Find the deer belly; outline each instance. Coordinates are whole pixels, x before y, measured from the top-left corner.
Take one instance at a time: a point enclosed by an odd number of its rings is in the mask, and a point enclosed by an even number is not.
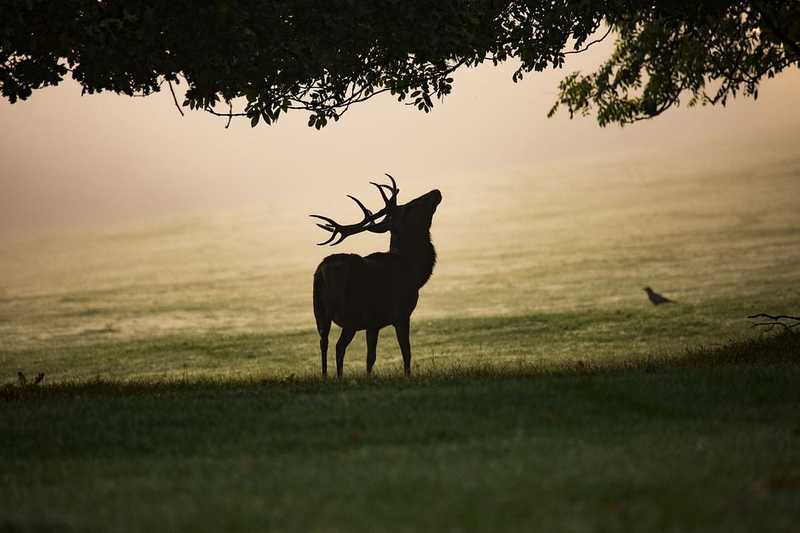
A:
[[[367,284],[356,286],[361,284],[352,284],[343,305],[334,313],[333,320],[337,325],[343,328],[358,330],[367,329],[378,329],[396,323],[399,319],[409,317],[415,306],[418,295],[417,290],[412,293],[399,293],[387,289],[385,285],[381,287],[371,287]]]

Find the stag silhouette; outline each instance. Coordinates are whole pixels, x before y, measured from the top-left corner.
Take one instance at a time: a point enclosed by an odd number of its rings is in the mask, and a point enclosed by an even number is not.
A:
[[[325,222],[317,225],[331,233],[330,239],[318,245],[337,245],[349,236],[366,231],[376,233],[391,232],[390,248],[388,252],[377,252],[364,257],[354,254],[336,254],[325,257],[314,273],[313,302],[317,327],[320,337],[321,367],[323,376],[327,375],[328,335],[333,321],[343,330],[336,344],[336,362],[337,376],[342,377],[345,352],[357,331],[366,330],[367,348],[366,371],[371,374],[377,355],[377,343],[380,329],[393,324],[402,355],[405,375],[411,375],[410,317],[418,302],[419,290],[430,279],[436,260],[436,253],[430,237],[430,228],[433,216],[442,198],[440,190],[433,190],[403,205],[397,205],[398,187],[393,177],[386,174],[391,181],[391,185],[370,182],[378,189],[385,206],[374,214],[354,196],[347,195],[362,209],[365,218],[360,222],[344,226],[325,216],[310,215]]]

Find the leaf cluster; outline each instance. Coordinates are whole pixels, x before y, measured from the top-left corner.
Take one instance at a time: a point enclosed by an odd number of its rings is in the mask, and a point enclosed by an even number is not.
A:
[[[800,2],[792,1],[764,2],[750,1],[728,2],[664,2],[643,2],[640,8],[606,20],[618,35],[613,55],[595,72],[587,75],[572,73],[560,83],[558,100],[549,113],[551,117],[560,106],[565,106],[571,116],[595,113],[600,125],[615,123],[623,125],[656,116],[680,104],[682,96],[688,95],[688,106],[725,104],[739,93],[757,99],[759,84],[765,78],[771,78],[786,68],[800,64]]]
[[[87,93],[110,91],[131,96],[144,96],[160,91],[165,83],[187,82],[184,106],[226,116],[246,116],[254,127],[260,122],[271,124],[290,109],[309,112],[308,126],[319,128],[339,119],[351,106],[385,91],[425,112],[452,90],[452,72],[460,66],[473,66],[488,60],[496,64],[520,56],[524,69],[558,66],[563,62],[562,50],[570,38],[583,41],[599,27],[602,14],[586,2],[564,1],[555,9],[551,4],[486,0],[421,0],[411,3],[398,0],[244,0],[133,2],[122,0],[64,0],[59,1],[15,0],[5,2],[0,15],[0,80],[3,96],[11,102],[30,97],[34,90],[59,83],[69,73]],[[244,103],[242,111],[233,112],[233,102],[240,98]]]
[[[319,129],[340,118],[350,107],[387,91],[401,102],[427,112],[453,89],[453,71],[487,62],[496,65],[515,57],[520,63],[512,78],[518,82],[527,72],[563,67],[566,55],[587,49],[595,33],[606,29],[618,37],[615,53],[597,72],[589,75],[571,74],[561,84],[558,102],[572,114],[586,114],[596,106],[599,123],[625,123],[655,115],[676,104],[682,91],[690,91],[694,102],[723,103],[740,90],[755,97],[759,80],[798,62],[798,2],[685,2],[614,0],[414,0],[214,0],[206,2],[175,0],[132,2],[125,0],[4,0],[0,5],[0,94],[12,103],[30,97],[35,89],[58,84],[69,75],[89,94],[106,91],[133,96],[146,96],[181,82],[187,85],[182,106],[228,118],[245,116],[253,126],[273,123],[290,110],[307,111],[309,126]]]

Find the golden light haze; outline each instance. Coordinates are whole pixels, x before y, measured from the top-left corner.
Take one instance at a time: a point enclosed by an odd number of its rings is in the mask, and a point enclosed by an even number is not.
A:
[[[0,145],[0,236],[15,239],[31,232],[143,222],[152,217],[170,217],[244,205],[296,215],[297,224],[309,226],[303,215],[322,210],[347,217],[355,214],[343,195],[347,192],[370,194],[366,181],[387,171],[399,178],[404,198],[439,186],[445,193],[468,180],[473,193],[492,186],[495,177],[520,172],[519,187],[536,187],[524,174],[550,168],[569,175],[571,169],[591,169],[594,161],[615,162],[657,160],[681,165],[722,163],[734,156],[745,159],[797,154],[800,135],[800,75],[795,68],[763,83],[759,100],[737,99],[724,108],[680,108],[648,122],[625,127],[598,128],[593,117],[570,120],[563,111],[550,120],[545,115],[555,98],[558,81],[571,70],[588,70],[609,52],[608,48],[572,59],[565,70],[530,74],[520,83],[511,83],[512,65],[457,71],[454,92],[426,115],[385,95],[351,109],[341,120],[318,132],[306,126],[306,114],[288,114],[276,126],[251,128],[246,120],[235,121],[226,131],[223,120],[198,112],[179,116],[167,91],[144,99],[107,94],[83,96],[74,82],[36,92],[30,100],[12,105],[0,103],[3,136]]]
[[[0,105],[3,128],[0,193],[0,339],[19,350],[47,349],[63,359],[66,375],[95,375],[96,366],[78,364],[61,348],[71,342],[113,342],[173,335],[304,332],[303,341],[285,343],[268,356],[272,368],[317,370],[318,356],[311,311],[311,276],[320,259],[333,252],[367,253],[389,248],[386,234],[360,234],[333,248],[314,246],[328,236],[306,215],[319,212],[346,223],[358,220],[361,212],[344,194],[354,194],[375,208],[382,202],[369,181],[389,172],[399,180],[401,202],[438,187],[444,195],[431,229],[439,261],[413,320],[421,326],[427,321],[580,312],[632,312],[650,305],[640,288],[649,286],[684,304],[681,326],[658,346],[672,350],[752,331],[737,321],[751,312],[724,303],[743,300],[754,310],[796,309],[798,252],[800,149],[799,75],[796,69],[763,84],[758,101],[738,99],[725,108],[680,108],[648,122],[600,129],[593,118],[546,117],[561,78],[570,70],[591,68],[608,50],[570,62],[566,71],[528,75],[520,84],[511,83],[512,64],[457,72],[454,93],[427,115],[384,96],[352,108],[342,120],[320,131],[307,128],[305,114],[290,114],[276,126],[251,129],[247,121],[235,121],[227,131],[223,121],[202,113],[179,115],[168,92],[141,99],[106,94],[83,97],[73,83],[35,93],[28,102]],[[546,342],[535,336],[525,348],[512,344],[492,357],[601,357],[623,351],[628,356],[650,354],[655,345],[632,324],[622,344],[603,344],[604,324],[578,338],[554,330]],[[451,360],[483,360],[486,350],[455,333],[445,342]],[[167,362],[142,358],[139,373],[161,372]],[[103,372],[127,372],[104,358]],[[252,358],[243,363],[255,369],[264,359]],[[711,315],[718,322],[695,331]],[[397,360],[397,351],[388,351],[386,361]]]

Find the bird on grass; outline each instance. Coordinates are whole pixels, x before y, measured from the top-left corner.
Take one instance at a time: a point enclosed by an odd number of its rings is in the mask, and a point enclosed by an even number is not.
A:
[[[650,301],[653,305],[657,305],[669,303],[675,303],[674,301],[654,291],[649,287],[645,287],[643,290],[645,291]]]
[[[24,373],[20,371],[17,372],[18,384],[19,386],[23,387],[28,385],[28,380]],[[31,383],[34,385],[40,385],[44,381],[45,375],[44,373],[38,373],[33,382]]]

